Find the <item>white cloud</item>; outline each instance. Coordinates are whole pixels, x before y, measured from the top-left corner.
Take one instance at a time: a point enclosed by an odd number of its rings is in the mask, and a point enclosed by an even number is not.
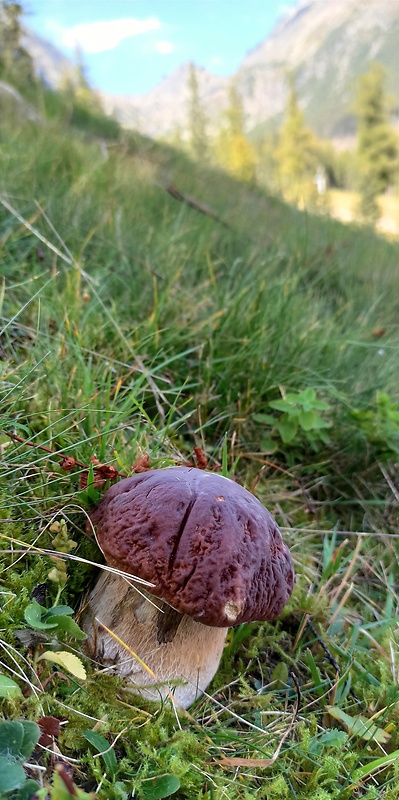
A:
[[[159,40],[158,42],[157,40],[155,47],[158,53],[163,54],[169,54],[173,52],[175,48],[172,42],[165,40]]]
[[[223,58],[219,56],[215,56],[211,59],[211,63],[216,66],[222,64],[223,62]]]
[[[62,31],[61,40],[64,45],[71,48],[78,46],[87,53],[97,53],[116,48],[123,40],[146,33],[153,30],[158,30],[161,26],[159,19],[153,17],[143,20],[132,18],[119,19],[106,21],[99,21],[91,23],[83,23]]]

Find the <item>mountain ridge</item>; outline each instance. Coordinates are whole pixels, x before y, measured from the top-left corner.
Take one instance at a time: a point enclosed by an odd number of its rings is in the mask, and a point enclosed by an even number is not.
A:
[[[271,34],[246,54],[234,76],[224,78],[213,75],[202,68],[196,68],[199,91],[212,131],[219,124],[220,116],[228,102],[228,89],[231,78],[235,80],[243,100],[247,132],[260,131],[269,125],[280,121],[287,100],[287,73],[294,73],[300,102],[307,120],[319,135],[326,138],[351,137],[355,130],[353,103],[356,80],[374,59],[386,65],[388,73],[388,88],[399,106],[399,77],[393,68],[397,59],[395,43],[399,41],[399,0],[334,0],[334,4],[321,0],[301,0],[296,6],[290,9],[280,18]],[[118,117],[123,109],[125,124],[134,117],[141,130],[150,135],[171,135],[175,127],[185,128],[187,116],[188,88],[188,65],[182,65],[147,94],[120,99],[102,95],[106,108]],[[173,85],[173,91],[168,91],[168,85]]]
[[[245,55],[236,73],[229,77],[219,77],[201,67],[196,67],[199,94],[208,120],[210,133],[215,132],[220,123],[221,116],[228,103],[229,83],[234,80],[242,97],[247,132],[256,136],[280,123],[287,100],[287,73],[294,74],[300,103],[307,122],[319,136],[332,139],[353,137],[356,125],[353,108],[356,81],[374,59],[387,67],[387,90],[395,97],[395,104],[399,109],[399,72],[397,68],[397,48],[399,40],[399,0],[336,0],[332,3],[325,0],[301,0],[281,17],[272,32]],[[117,96],[99,92],[105,111],[126,127],[133,127],[152,137],[171,137],[178,129],[183,138],[187,129],[188,85],[189,62],[181,65],[146,94]],[[28,41],[25,45],[36,63],[41,60]],[[60,54],[63,70],[67,68],[68,59]],[[54,74],[44,82],[54,86]],[[34,33],[36,50],[39,38]],[[36,71],[49,71],[39,66]]]

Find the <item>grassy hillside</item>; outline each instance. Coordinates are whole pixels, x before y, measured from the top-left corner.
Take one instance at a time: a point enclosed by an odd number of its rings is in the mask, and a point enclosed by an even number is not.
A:
[[[399,248],[367,231],[301,213],[220,173],[200,169],[176,153],[132,136],[105,143],[76,130],[49,125],[16,127],[3,122],[0,129],[1,375],[0,503],[2,562],[0,605],[0,699],[2,720],[35,720],[51,715],[62,722],[55,738],[35,750],[25,766],[26,776],[43,784],[36,796],[62,798],[53,769],[56,761],[70,765],[80,794],[94,792],[105,800],[136,798],[279,798],[334,800],[354,797],[394,799],[398,794],[398,567],[397,464],[399,448],[398,344]],[[136,460],[148,452],[151,466],[161,467],[191,460],[194,447],[202,447],[212,468],[219,468],[256,493],[277,518],[295,561],[297,580],[293,598],[277,623],[246,624],[230,631],[221,666],[206,696],[184,714],[150,704],[126,691],[121,680],[101,670],[70,631],[37,629],[26,611],[36,597],[48,609],[59,596],[77,612],[102,556],[85,531],[86,516],[104,488],[82,478],[94,457],[128,475]],[[60,645],[63,652],[76,654],[87,671],[86,680],[41,656]],[[196,201],[197,208],[175,199],[164,187],[170,184]],[[91,561],[53,561],[45,551],[56,551]],[[65,455],[79,462],[69,472],[61,468]],[[219,220],[199,211],[202,205],[212,206]]]

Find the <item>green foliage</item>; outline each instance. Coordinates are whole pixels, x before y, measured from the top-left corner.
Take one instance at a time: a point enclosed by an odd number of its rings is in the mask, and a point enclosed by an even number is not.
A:
[[[106,140],[111,140],[118,139],[121,135],[121,129],[119,123],[115,120],[105,116],[101,109],[96,107],[87,107],[81,100],[74,98],[71,104],[70,111],[70,120],[71,124],[84,130],[87,134],[100,137]]]
[[[293,78],[289,80],[289,94],[285,121],[280,131],[279,141],[275,156],[279,172],[282,192],[285,198],[290,202],[297,202],[302,201],[306,203],[315,197],[314,175],[320,162],[317,151],[317,139],[310,129],[305,126],[304,116],[299,107],[297,95]]]
[[[300,212],[229,176],[189,162],[184,155],[131,134],[118,140],[105,157],[98,142],[62,126],[55,107],[52,125],[17,129],[0,119],[1,193],[42,239],[3,205],[0,214],[0,242],[2,265],[0,340],[0,473],[0,631],[0,712],[3,718],[40,720],[44,710],[61,721],[55,743],[61,755],[77,761],[74,777],[51,771],[48,753],[37,747],[33,760],[46,769],[38,800],[68,800],[95,792],[99,800],[127,800],[130,794],[209,800],[249,800],[254,797],[347,800],[355,793],[377,797],[376,790],[393,800],[398,742],[397,545],[398,520],[381,462],[395,489],[396,442],[398,247],[372,235]],[[253,490],[275,514],[295,558],[297,581],[289,606],[278,621],[243,625],[230,631],[219,671],[205,695],[185,714],[169,705],[155,706],[135,695],[67,628],[91,583],[102,554],[84,531],[92,502],[107,488],[96,478],[93,457],[129,475],[135,461],[148,452],[151,466],[166,466],[191,460],[193,446],[202,446],[213,466]],[[229,227],[178,202],[160,188],[165,172],[180,190],[213,207]],[[383,357],[370,332],[383,325],[386,329]],[[278,449],[271,460],[259,446],[266,435]],[[87,679],[77,677],[69,656],[85,664]],[[16,759],[20,779],[30,776],[29,763]],[[259,759],[270,760],[281,745],[272,767],[257,766]],[[62,468],[65,455],[76,459],[69,471]],[[302,696],[296,718],[297,681]],[[358,418],[356,412],[372,412],[372,417]]]
[[[270,426],[270,439],[261,439],[261,448],[266,452],[274,452],[283,445],[291,445],[299,448],[303,442],[309,443],[316,452],[320,443],[328,444],[329,436],[327,432],[331,427],[331,423],[322,417],[320,412],[329,410],[329,405],[325,402],[317,399],[315,390],[311,387],[297,393],[286,393],[281,400],[270,401],[268,405],[270,409],[282,412],[278,418],[270,414],[253,414],[253,420]]]
[[[397,456],[399,452],[399,402],[392,400],[387,393],[379,391],[374,399],[367,408],[352,411],[351,415],[357,426],[364,434],[369,444],[374,446],[379,458],[386,458],[393,455]]]
[[[21,690],[17,683],[7,676],[3,674],[0,674],[0,697],[7,698],[17,698],[22,696]]]
[[[26,622],[34,629],[39,630],[51,631],[55,634],[66,632],[75,638],[80,639],[84,639],[85,635],[70,617],[74,613],[73,609],[66,606],[54,606],[49,609],[45,609],[34,601],[26,607],[24,614]]]
[[[198,81],[195,66],[191,62],[189,67],[188,88],[188,124],[189,150],[194,159],[202,163],[207,159],[208,153],[208,142],[206,128],[206,117],[201,102],[199,92]]]
[[[180,787],[180,780],[176,776],[164,774],[164,775],[146,779],[142,784],[141,793],[143,800],[161,800],[174,794]]]
[[[32,60],[29,54],[21,45],[21,22],[22,8],[21,4],[12,0],[0,0],[0,78],[15,85],[19,88],[26,91],[27,86],[34,84],[33,65]]]
[[[23,763],[29,759],[38,741],[40,733],[39,728],[36,723],[25,720],[0,721],[0,794],[2,798],[11,798],[11,791],[13,800],[26,800],[40,787],[35,781],[27,780]]]
[[[85,738],[95,749],[102,757],[106,769],[112,780],[114,778],[117,772],[117,762],[114,750],[106,739],[95,731],[90,730],[86,730],[83,734]]]
[[[97,796],[92,793],[88,794],[80,789],[75,785],[62,765],[57,765],[55,769],[54,775],[51,786],[46,788],[41,789],[34,794],[40,800],[73,800],[73,798],[78,798],[81,800],[95,800]],[[23,800],[30,800],[28,797]],[[126,799],[121,797],[121,800]]]
[[[69,539],[65,520],[61,519],[60,523],[57,521],[51,524],[49,530],[56,535],[52,541],[52,545],[58,553],[67,555],[75,549],[77,545],[75,541]],[[54,556],[53,559],[55,565],[49,573],[48,578],[58,586],[57,598],[55,602],[56,605],[67,580],[67,562],[65,558]],[[93,466],[91,463],[91,468],[93,471]]]
[[[252,147],[245,134],[243,104],[236,85],[233,81],[229,89],[229,103],[224,115],[216,146],[216,153],[218,162],[237,178],[250,183],[255,181],[255,154]]]
[[[355,716],[349,715],[340,708],[335,706],[331,706],[326,708],[331,716],[341,722],[348,731],[351,736],[358,737],[367,741],[375,741],[385,745],[390,739],[390,735],[383,729],[373,724],[361,714]]]
[[[390,124],[387,98],[384,91],[385,71],[381,64],[373,63],[368,71],[360,78],[357,91],[356,103],[357,121],[357,153],[360,175],[361,210],[365,218],[375,221],[379,215],[377,199],[392,184],[399,165],[399,149],[398,138]]]

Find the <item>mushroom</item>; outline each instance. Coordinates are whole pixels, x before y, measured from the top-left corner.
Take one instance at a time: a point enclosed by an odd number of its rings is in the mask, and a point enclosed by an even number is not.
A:
[[[129,681],[142,696],[155,701],[173,695],[179,705],[187,708],[203,693],[217,670],[222,652],[228,627],[255,620],[271,620],[277,617],[287,602],[293,589],[294,574],[290,555],[274,518],[253,495],[230,479],[195,468],[175,467],[148,471],[120,481],[106,492],[90,518],[96,527],[98,543],[109,566],[152,583],[148,591],[138,587],[133,588],[129,580],[115,573],[103,572],[89,598],[82,624],[88,638],[88,645],[101,661]],[[110,629],[126,648],[102,627]]]

